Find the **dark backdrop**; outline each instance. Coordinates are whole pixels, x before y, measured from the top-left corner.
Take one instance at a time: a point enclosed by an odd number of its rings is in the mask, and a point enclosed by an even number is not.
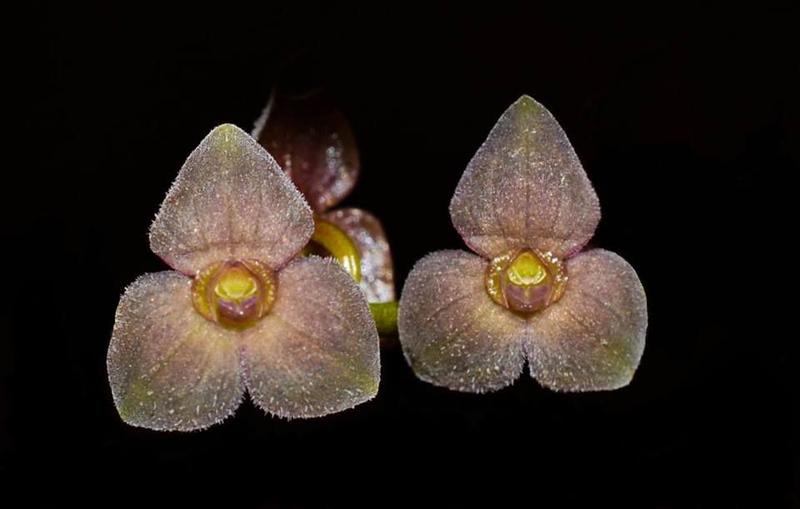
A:
[[[788,384],[798,360],[790,354],[791,333],[770,333],[777,296],[766,287],[791,269],[776,256],[788,252],[791,230],[773,234],[775,196],[798,169],[797,11],[653,8],[636,12],[538,6],[475,8],[454,5],[344,8],[287,2],[253,8],[223,3],[178,13],[111,6],[40,8],[30,28],[37,50],[24,59],[23,86],[34,94],[10,97],[26,108],[24,162],[14,173],[23,180],[4,189],[4,231],[14,262],[6,265],[0,360],[0,466],[5,482],[33,481],[27,502],[101,501],[108,505],[183,503],[268,507],[479,505],[493,508],[515,500],[527,506],[704,507],[797,507],[797,391]],[[130,428],[120,421],[113,406],[105,373],[105,356],[119,294],[138,274],[167,268],[147,247],[148,225],[185,157],[213,126],[227,121],[250,129],[283,65],[296,54],[313,55],[305,71],[329,85],[352,123],[362,155],[362,179],[345,204],[368,208],[382,219],[392,244],[400,286],[415,261],[431,250],[464,247],[450,223],[447,206],[463,169],[503,110],[523,93],[545,104],[565,128],[598,193],[604,215],[593,243],[623,255],[637,269],[648,294],[650,323],[643,361],[631,385],[619,391],[570,395],[546,391],[526,374],[511,387],[490,395],[467,395],[436,388],[415,379],[397,347],[382,351],[382,382],[378,398],[353,410],[317,420],[289,422],[266,416],[247,401],[230,420],[201,433],[169,434]]]

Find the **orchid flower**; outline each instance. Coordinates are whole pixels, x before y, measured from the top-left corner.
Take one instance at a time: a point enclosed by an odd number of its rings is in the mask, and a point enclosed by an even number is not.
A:
[[[196,430],[218,423],[235,411],[247,390],[255,404],[268,413],[287,418],[316,417],[347,409],[372,398],[379,388],[379,339],[365,299],[352,279],[337,263],[312,256],[298,256],[314,232],[313,214],[300,193],[269,154],[241,129],[229,124],[216,127],[189,156],[168,193],[150,229],[150,248],[175,270],[142,275],[127,288],[119,302],[107,359],[109,379],[116,408],[127,424],[159,430]]]
[[[256,123],[253,135],[275,158],[306,198],[315,214],[315,231],[306,251],[324,256],[330,256],[339,261],[359,284],[374,312],[382,308],[374,304],[385,303],[394,304],[395,295],[392,260],[388,242],[380,221],[370,213],[356,208],[331,209],[345,198],[353,189],[360,171],[359,156],[353,133],[347,120],[341,111],[333,105],[327,93],[321,89],[301,94],[289,94],[276,87],[263,113]]]
[[[525,95],[506,110],[466,168],[449,206],[454,226],[474,254],[459,250],[437,251],[418,261],[407,279],[401,297],[398,321],[400,340],[406,357],[419,379],[451,389],[470,392],[487,392],[507,386],[520,376],[527,359],[531,375],[546,387],[561,391],[613,390],[629,384],[643,353],[647,323],[646,295],[634,269],[618,255],[601,249],[581,250],[592,237],[601,215],[596,195],[564,131],[545,107]]]

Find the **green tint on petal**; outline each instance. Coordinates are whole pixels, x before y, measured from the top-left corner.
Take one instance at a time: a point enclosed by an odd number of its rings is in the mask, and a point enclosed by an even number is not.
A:
[[[512,383],[521,374],[524,364],[523,344],[526,332],[526,321],[492,301],[486,290],[484,279],[488,261],[461,250],[434,252],[419,260],[409,275],[402,293],[398,318],[399,338],[407,359],[418,377],[433,384],[467,392],[486,392],[502,388]]]
[[[542,384],[554,390],[567,391],[587,391],[615,389],[627,385],[631,380],[643,353],[647,323],[646,295],[636,273],[626,261],[612,252],[596,249],[581,253],[567,261],[568,282],[561,299],[531,318],[531,336],[526,348],[532,375]]]
[[[379,342],[377,331],[364,298],[355,282],[335,261],[313,257],[295,259],[279,273],[278,295],[273,308],[256,326],[242,333],[243,359],[247,387],[254,403],[269,413],[288,418],[317,417],[351,408],[372,398],[377,393],[380,375]]]
[[[301,250],[314,231],[312,212],[300,193],[268,153],[248,135],[236,126],[225,124],[214,129],[189,156],[176,178],[151,226],[150,241],[152,250],[175,269],[190,275],[212,263],[232,259],[255,259],[267,264],[272,269],[278,268]]]
[[[451,218],[457,230],[472,249],[489,259],[518,248],[532,248],[564,258],[578,251],[592,236],[600,217],[598,199],[564,131],[546,108],[528,96],[523,96],[504,112],[466,168],[450,204]]]
[[[385,233],[379,220],[370,213],[360,209],[352,208],[345,208],[331,211],[322,215],[323,219],[332,223],[346,233],[359,250],[361,265],[360,269],[361,279],[359,284],[369,302],[385,302],[395,300],[393,263],[389,245]]]
[[[236,410],[244,393],[239,367],[236,334],[208,321],[194,310],[191,300],[190,280],[177,272],[168,271],[143,275],[127,288],[118,305],[113,333],[107,356],[108,375],[114,401],[121,418],[128,424],[151,429],[188,431],[205,428],[221,421]]]

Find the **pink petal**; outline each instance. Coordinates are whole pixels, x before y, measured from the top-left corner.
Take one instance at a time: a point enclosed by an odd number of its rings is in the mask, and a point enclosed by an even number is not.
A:
[[[127,288],[119,303],[107,359],[108,374],[116,409],[127,424],[158,430],[177,430],[184,431],[201,429],[222,421],[238,407],[244,391],[240,378],[236,335],[204,319],[193,308],[190,293],[190,280],[177,272],[167,271],[143,275]]]
[[[516,248],[528,247],[551,252],[562,259],[576,252],[592,237],[600,216],[598,199],[565,133],[547,109],[528,96],[523,96],[507,109],[490,132],[487,139],[469,163],[449,206],[453,224],[469,246],[479,254],[490,258]]]
[[[214,129],[189,156],[168,193],[151,227],[150,240],[152,250],[175,269],[191,275],[213,262],[229,259],[257,259],[276,269],[301,250],[311,236],[314,227],[311,211],[301,195],[268,153],[243,131],[229,123]]]
[[[253,401],[266,412],[289,418],[321,416],[350,408],[374,397],[378,389],[380,370],[378,334],[363,295],[351,277],[333,260],[310,257],[295,260],[279,273],[278,294],[273,309],[257,325],[244,333],[242,344],[247,386]]]
[[[351,191],[357,180],[360,164],[355,140],[348,121],[323,90],[305,94],[291,95],[276,89],[255,128],[253,135],[272,154],[305,196],[315,211],[321,212],[338,203]]]
[[[644,348],[647,322],[646,295],[635,271],[625,260],[612,252],[596,249],[579,254],[567,261],[568,280],[566,289],[561,299],[532,318],[531,338],[526,347],[532,374],[543,385],[560,391],[583,391],[615,389],[629,384],[638,365]]]
[[[355,244],[359,250],[361,261],[361,280],[359,284],[366,297],[368,302],[387,302],[395,299],[393,265],[389,245],[384,231],[379,220],[371,214],[363,210],[352,208],[332,210],[321,217],[334,224],[343,230]]]
[[[526,321],[493,302],[486,291],[484,280],[487,262],[478,256],[462,251],[440,251],[428,255],[417,262],[405,283],[400,302],[399,319],[399,338],[406,357],[419,378],[437,385],[468,392],[483,392],[495,390],[511,384],[520,374],[524,365],[523,344],[526,326]]]

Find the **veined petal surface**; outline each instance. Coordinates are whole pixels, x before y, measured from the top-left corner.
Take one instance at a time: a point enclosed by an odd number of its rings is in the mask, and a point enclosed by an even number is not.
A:
[[[108,374],[114,401],[120,415],[127,424],[158,430],[174,430],[185,431],[201,429],[221,421],[237,409],[244,392],[240,374],[237,335],[206,320],[194,310],[191,299],[190,279],[174,271],[144,274],[127,288],[119,303],[107,359]]]
[[[225,124],[214,129],[190,155],[180,171],[151,226],[150,243],[153,251],[179,272],[192,275],[211,263],[228,259],[256,259],[276,269],[301,250],[311,236],[314,227],[312,212],[300,193],[269,154],[248,135],[236,126]]]
[[[278,295],[271,311],[257,325],[243,333],[242,346],[247,387],[254,402],[267,412],[286,418],[317,417],[347,409],[371,399],[377,393],[380,375],[379,338],[364,296],[352,278],[335,261],[312,256],[294,260],[279,273]]]
[[[600,217],[598,199],[564,131],[546,108],[528,96],[523,96],[505,111],[468,165],[457,187],[450,205],[451,218],[457,230],[472,249],[488,259],[517,248],[534,248],[564,258],[577,252],[592,237]]]
[[[575,391],[610,390],[627,385],[632,378],[644,350],[647,321],[646,295],[636,272],[623,258],[609,251],[594,249],[579,254],[567,261],[568,280],[566,289],[561,299],[531,318],[531,332],[526,347],[531,373],[540,383],[554,390]]]
[[[416,375],[421,379],[437,385],[468,392],[485,392],[499,389],[512,383],[521,374],[524,364],[523,345],[526,333],[526,321],[493,302],[486,291],[484,277],[487,267],[487,261],[476,255],[462,251],[450,250],[435,252],[424,257],[414,266],[405,283],[400,302],[398,322],[399,336],[405,355]]]

